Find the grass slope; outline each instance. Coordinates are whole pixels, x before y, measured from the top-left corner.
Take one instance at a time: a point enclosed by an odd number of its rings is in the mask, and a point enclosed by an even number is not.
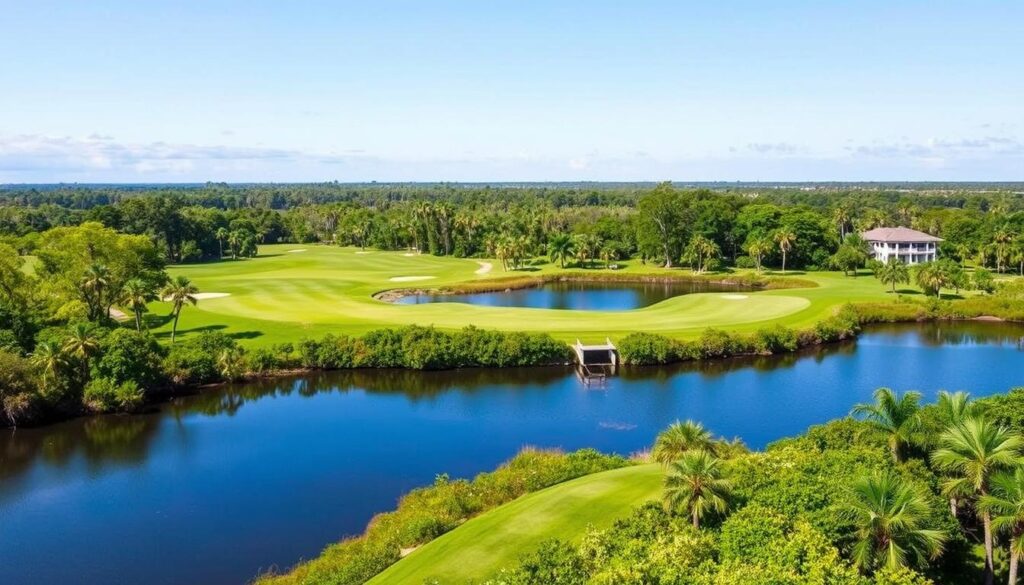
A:
[[[332,333],[361,334],[376,328],[416,324],[453,329],[472,324],[478,327],[548,332],[564,341],[615,339],[638,330],[684,338],[695,336],[709,326],[749,332],[769,322],[800,326],[811,325],[843,302],[885,299],[884,288],[871,277],[849,278],[833,273],[816,273],[800,276],[819,285],[815,288],[779,290],[752,293],[741,299],[729,299],[726,294],[708,293],[679,296],[648,307],[630,311],[602,312],[472,306],[460,303],[397,305],[373,299],[372,294],[388,289],[414,287],[427,288],[510,276],[495,262],[490,274],[477,274],[481,264],[473,260],[323,246],[294,244],[261,246],[261,256],[256,259],[170,267],[172,275],[183,274],[192,279],[202,292],[230,294],[224,298],[201,299],[198,306],[185,308],[178,329],[185,335],[203,330],[222,330],[254,345],[286,341]],[[631,262],[614,274],[676,274],[688,272]],[[168,304],[157,302],[152,307],[159,335],[169,335]],[[556,265],[546,264],[527,274],[549,274],[561,271]],[[433,277],[428,280],[391,280],[408,277]]]
[[[504,567],[511,567],[521,554],[528,552],[544,539],[576,540],[590,524],[603,529],[641,504],[660,496],[662,473],[660,466],[649,464],[618,469],[586,476],[527,495],[470,520],[456,529],[426,544],[368,582],[372,585],[405,583],[418,584],[432,578],[446,584],[460,584],[489,577]]]

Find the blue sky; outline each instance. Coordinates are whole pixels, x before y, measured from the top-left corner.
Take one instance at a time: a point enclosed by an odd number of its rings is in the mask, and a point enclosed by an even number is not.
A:
[[[688,2],[374,1],[32,2],[0,0],[0,182],[352,181],[665,180],[1024,180],[1024,3],[1012,1]]]

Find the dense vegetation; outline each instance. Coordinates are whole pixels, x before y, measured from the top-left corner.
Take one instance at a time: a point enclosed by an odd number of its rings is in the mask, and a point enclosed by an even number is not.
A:
[[[941,393],[937,404],[921,407],[919,393],[878,389],[873,403],[858,405],[849,418],[810,428],[806,434],[774,443],[762,452],[748,452],[740,442],[717,439],[696,422],[675,423],[658,436],[649,457],[664,466],[663,502],[644,505],[606,529],[590,529],[566,539],[530,543],[515,566],[490,566],[491,585],[678,584],[851,584],[924,585],[936,583],[1015,581],[1024,530],[1024,416],[1024,388],[973,402],[965,393]],[[372,522],[366,535],[328,548],[322,556],[281,577],[264,577],[267,583],[357,583],[399,559],[399,550],[423,544],[490,506],[464,506],[471,494],[488,493],[477,482],[453,482],[445,477],[432,487],[412,492],[394,514]],[[558,456],[549,454],[539,461],[518,457],[510,464],[521,473],[534,464],[545,486]],[[587,462],[603,461],[595,453],[585,452]],[[516,531],[515,526],[498,526],[491,529]]]
[[[669,185],[619,184],[487,186],[475,185],[209,185],[187,187],[29,187],[0,189],[0,234],[24,254],[35,249],[40,234],[50,228],[96,221],[123,233],[149,236],[167,262],[178,262],[254,255],[258,243],[320,242],[391,249],[411,248],[438,255],[498,257],[514,266],[526,258],[549,254],[560,262],[585,264],[634,256],[666,264],[684,263],[703,271],[722,263],[746,267],[766,265],[799,268],[840,267],[857,259],[840,245],[848,234],[884,225],[905,225],[943,237],[941,255],[959,262],[967,261],[1002,271],[1015,267],[1024,273],[1024,203],[1009,190],[936,185],[875,187],[869,185],[765,188],[737,186],[684,190]]]

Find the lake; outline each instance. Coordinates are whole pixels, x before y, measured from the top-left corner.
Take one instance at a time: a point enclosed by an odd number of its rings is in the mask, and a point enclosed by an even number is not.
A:
[[[478,293],[456,294],[411,294],[397,298],[393,302],[400,304],[447,303],[464,303],[484,306],[603,311],[624,311],[649,306],[675,296],[705,292],[744,292],[743,288],[733,285],[717,284],[703,281],[647,282],[554,281],[533,287]]]
[[[676,419],[695,418],[723,437],[740,436],[753,448],[848,413],[854,403],[869,400],[877,386],[922,390],[930,401],[939,389],[967,389],[978,397],[1024,384],[1023,355],[1016,344],[1024,329],[1015,325],[970,322],[881,327],[864,334],[858,341],[785,356],[735,359],[700,365],[628,369],[599,389],[583,387],[569,367],[441,372],[349,371],[271,380],[233,386],[179,399],[150,414],[85,418],[43,428],[0,431],[0,565],[5,585],[40,583],[243,583],[272,566],[283,568],[315,555],[328,543],[360,532],[374,513],[393,508],[401,493],[432,481],[437,473],[466,477],[495,466],[526,445],[572,449],[588,447],[628,454],[648,447],[658,431]]]

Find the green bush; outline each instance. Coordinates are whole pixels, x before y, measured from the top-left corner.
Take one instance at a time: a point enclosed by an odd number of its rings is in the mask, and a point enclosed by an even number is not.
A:
[[[681,358],[683,347],[678,341],[663,336],[647,333],[631,333],[619,341],[618,346],[620,357],[623,364],[632,365],[650,365],[665,364],[677,361]]]
[[[124,328],[113,331],[102,340],[99,358],[94,361],[92,371],[92,378],[106,378],[117,384],[131,381],[137,386],[144,389],[156,387],[164,382],[162,363],[163,349],[150,335]]]
[[[217,361],[225,350],[234,350],[237,346],[236,340],[218,332],[204,332],[197,337],[180,341],[172,345],[164,362],[164,369],[168,376],[177,384],[190,385],[206,384],[222,381],[222,377]]]
[[[144,392],[135,382],[130,380],[119,383],[109,378],[99,377],[91,380],[85,387],[83,395],[83,402],[88,409],[94,412],[132,411],[144,402]]]

